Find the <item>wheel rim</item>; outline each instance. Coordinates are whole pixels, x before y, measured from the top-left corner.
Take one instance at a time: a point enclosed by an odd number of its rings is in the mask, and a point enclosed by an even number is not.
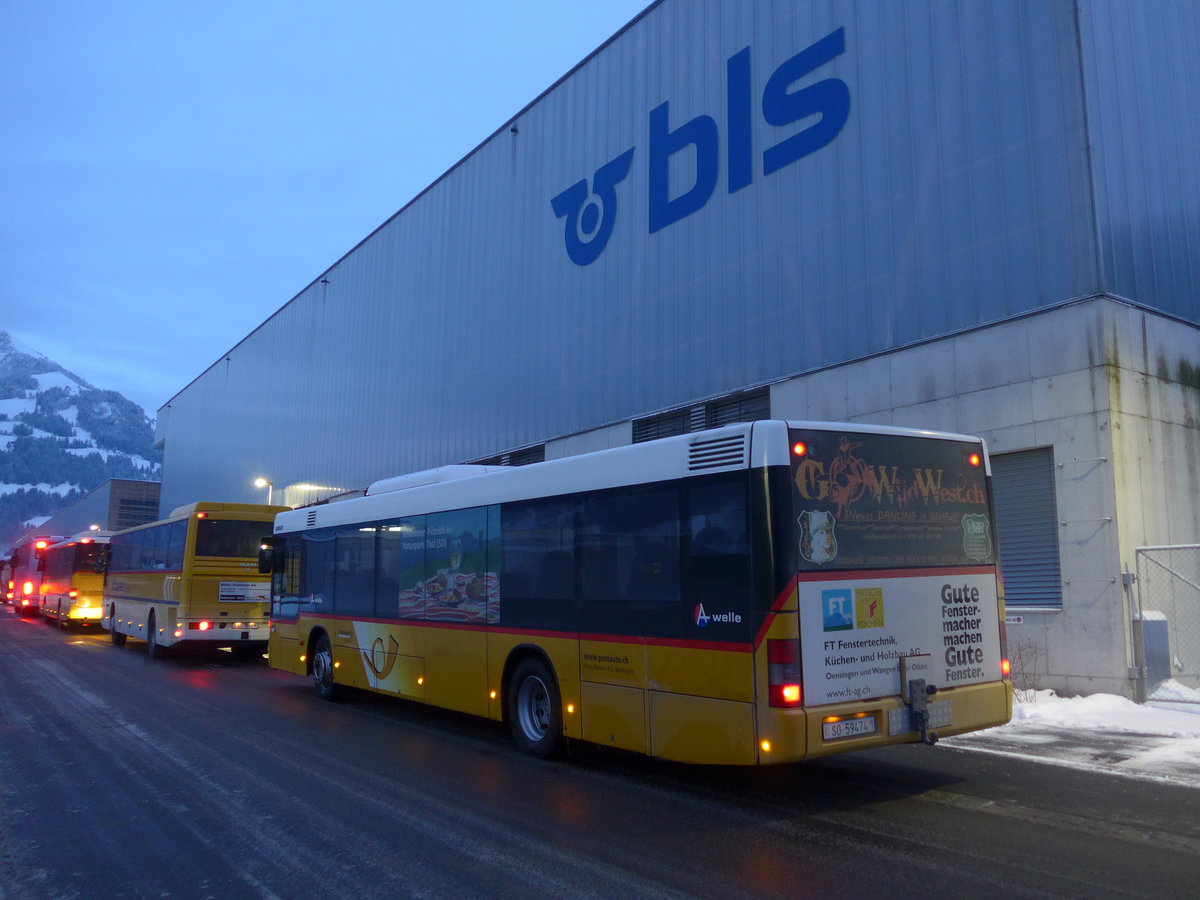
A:
[[[549,730],[550,715],[549,692],[546,685],[540,677],[530,675],[522,681],[517,698],[517,714],[521,729],[526,736],[535,743],[544,739]]]
[[[319,649],[313,659],[313,676],[317,686],[323,689],[332,684],[332,666],[331,651],[326,648]]]

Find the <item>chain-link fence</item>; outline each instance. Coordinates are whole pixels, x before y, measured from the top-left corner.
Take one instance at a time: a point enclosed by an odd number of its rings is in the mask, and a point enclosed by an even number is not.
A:
[[[1150,699],[1200,703],[1200,544],[1138,548],[1136,552],[1136,579],[1138,603],[1140,607],[1146,695]]]

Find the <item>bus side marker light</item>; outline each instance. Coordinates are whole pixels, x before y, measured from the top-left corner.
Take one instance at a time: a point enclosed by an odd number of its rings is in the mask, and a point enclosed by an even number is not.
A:
[[[1007,679],[1011,674],[1011,661],[1006,658],[1002,658],[1000,666],[1002,677]]]
[[[302,654],[301,656],[300,654],[299,661],[302,662],[306,662],[307,656],[306,658],[306,654]]]
[[[183,637],[183,631],[179,629],[177,629],[174,633],[174,637],[178,639]]]
[[[568,714],[573,714],[575,710],[574,704],[567,704],[566,710]]]
[[[764,739],[760,743],[760,748],[764,753],[768,753],[772,752],[773,747],[769,740]]]
[[[417,680],[417,684],[419,685],[423,685],[424,683],[424,678],[422,677],[418,677]]]
[[[332,664],[335,669],[340,667],[341,664],[340,661],[336,661]]]

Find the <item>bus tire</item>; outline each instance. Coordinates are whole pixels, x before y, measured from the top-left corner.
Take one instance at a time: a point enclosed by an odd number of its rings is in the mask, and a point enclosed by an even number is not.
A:
[[[109,616],[111,641],[114,646],[123,647],[126,643],[127,636],[123,633],[118,631],[115,604],[110,610]]]
[[[314,648],[311,667],[314,684],[318,697],[325,700],[335,700],[337,692],[334,677],[334,671],[331,646],[328,636],[322,633],[317,639]]]
[[[157,659],[163,657],[163,648],[159,645],[157,632],[155,615],[151,611],[147,626],[147,656],[151,659]]]
[[[519,663],[513,672],[507,693],[509,724],[514,740],[520,748],[533,755],[546,759],[562,756],[567,745],[564,735],[560,693],[553,671],[538,658],[528,657]]]

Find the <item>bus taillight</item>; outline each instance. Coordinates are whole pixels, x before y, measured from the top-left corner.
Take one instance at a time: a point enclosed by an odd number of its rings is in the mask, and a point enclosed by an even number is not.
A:
[[[24,581],[22,588],[22,593],[26,596],[30,596],[33,592],[33,585],[32,581]]]
[[[799,644],[797,639],[787,639],[783,640],[767,639],[769,697],[769,705],[773,707],[796,707],[802,704],[802,692],[799,662]]]
[[[1000,669],[1002,678],[1009,678],[1011,674],[1011,661],[1007,658],[1001,658]]]

